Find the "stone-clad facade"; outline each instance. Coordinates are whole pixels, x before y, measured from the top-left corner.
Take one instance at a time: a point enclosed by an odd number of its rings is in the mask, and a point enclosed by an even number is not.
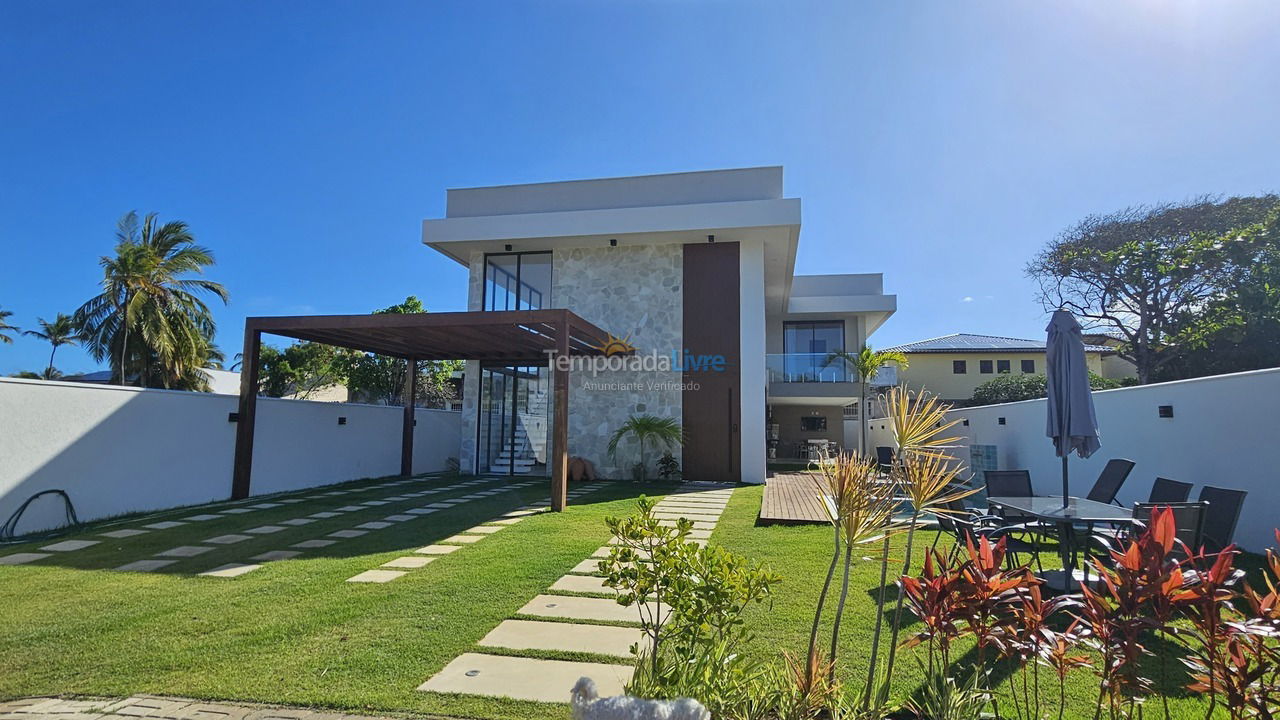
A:
[[[639,354],[681,352],[683,347],[683,246],[678,244],[558,249],[553,252],[553,286],[548,308],[568,308],[601,328],[629,340]],[[632,414],[645,414],[681,420],[680,371],[647,371],[571,372],[569,453],[590,459],[603,477],[626,478],[638,457],[634,442],[621,445],[616,462],[607,455],[609,437]],[[480,368],[477,362],[467,362],[462,418],[461,467],[468,471],[474,468],[477,410],[480,388]],[[475,252],[470,259],[469,310],[482,310],[483,254]],[[649,469],[653,473],[658,453],[650,452]],[[672,453],[679,459],[681,451],[677,446]]]

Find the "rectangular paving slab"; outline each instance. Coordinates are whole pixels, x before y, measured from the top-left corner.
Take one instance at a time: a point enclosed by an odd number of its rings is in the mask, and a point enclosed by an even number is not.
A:
[[[622,657],[631,657],[630,649],[632,645],[645,642],[646,636],[642,630],[634,628],[522,620],[505,620],[478,642],[480,646],[506,648],[520,650],[548,650],[589,653]]]
[[[507,526],[515,524],[525,519],[521,517],[512,517],[508,518],[502,518],[486,521],[486,525]]]
[[[261,561],[277,561],[289,559],[303,554],[299,551],[281,550],[273,550],[251,557],[250,560]]]
[[[142,526],[146,528],[156,530],[163,530],[181,526],[186,524],[182,522],[170,521],[163,521]]]
[[[220,512],[219,514],[224,515],[229,515],[242,514],[254,512],[253,510],[246,508],[231,508]]]
[[[600,560],[592,557],[582,561],[569,570],[570,573],[579,574],[591,574],[598,573]]]
[[[705,530],[714,530],[715,526],[715,522],[692,521],[692,529]],[[676,527],[676,520],[670,519],[659,519],[659,525],[667,527]]]
[[[17,553],[0,557],[0,565],[19,565],[39,560],[50,557],[52,553],[33,553],[27,552],[25,553]]]
[[[380,521],[370,521],[357,526],[356,527],[361,529],[372,530],[383,529],[391,526],[391,523]]]
[[[441,543],[462,544],[471,544],[479,541],[485,538],[487,536],[481,535],[457,534],[446,538],[440,541]]]
[[[413,551],[417,554],[432,555],[444,555],[459,550],[463,546],[457,545],[449,545],[433,544]]]
[[[178,560],[160,560],[152,559],[150,560],[141,560],[129,563],[115,568],[116,571],[127,572],[152,572],[156,570],[176,563]]]
[[[271,534],[285,530],[287,528],[277,525],[267,525],[245,530],[244,532],[257,535]]]
[[[405,511],[408,514],[418,516],[426,515],[431,514],[438,511],[428,508],[413,508]]]
[[[226,545],[240,542],[251,539],[251,536],[238,534],[229,534],[207,539],[204,542],[208,543]]]
[[[493,534],[505,528],[498,525],[480,525],[463,531],[464,533],[471,534],[479,534],[484,535]]]
[[[557,618],[618,622],[639,623],[640,619],[639,610],[636,606],[625,607],[610,599],[540,594],[517,611],[518,614]]]
[[[328,534],[326,537],[349,538],[359,537],[368,533],[368,531],[362,530],[347,529],[345,530],[339,530]]]
[[[316,519],[308,518],[295,518],[287,520],[281,521],[281,525],[296,526],[301,526],[313,523]]]
[[[304,549],[321,548],[330,546],[336,544],[337,540],[312,539],[295,543],[290,547]]]
[[[549,587],[550,589],[565,592],[613,593],[614,591],[604,585],[604,578],[586,575],[564,575]]]
[[[381,567],[388,568],[413,569],[422,567],[431,562],[436,558],[424,555],[416,555],[397,558],[382,564]]]
[[[215,548],[202,546],[180,546],[156,553],[156,557],[193,557],[213,550]]]
[[[405,514],[394,514],[384,518],[385,521],[398,522],[402,522],[415,519],[415,515]]]
[[[237,577],[261,568],[262,566],[257,564],[230,563],[199,574],[202,576],[225,578]]]
[[[218,519],[222,516],[211,514],[201,514],[182,518],[183,521],[192,522],[198,522]]]
[[[39,548],[44,551],[61,552],[69,552],[93,546],[98,544],[102,541],[76,540],[67,540]]]
[[[402,571],[384,570],[369,570],[347,579],[346,582],[365,583],[385,583],[403,576],[408,573]]]
[[[464,653],[452,661],[442,670],[420,686],[417,690],[447,693],[458,693],[567,704],[574,684],[582,677],[592,677],[601,697],[621,695],[633,672],[632,666],[489,655],[477,653]]]
[[[122,538],[132,537],[138,535],[145,534],[147,530],[129,529],[123,529],[101,533],[101,536],[119,539]]]

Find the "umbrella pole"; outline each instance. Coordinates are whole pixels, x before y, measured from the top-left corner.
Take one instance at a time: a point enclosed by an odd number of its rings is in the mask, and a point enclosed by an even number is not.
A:
[[[1069,484],[1068,471],[1068,456],[1064,454],[1061,459],[1062,473],[1062,495],[1063,509],[1068,507]]]

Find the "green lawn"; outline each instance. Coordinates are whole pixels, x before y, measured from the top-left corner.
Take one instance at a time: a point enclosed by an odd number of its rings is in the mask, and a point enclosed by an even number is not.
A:
[[[279,562],[234,580],[198,577],[194,573],[422,504],[485,488],[466,488],[374,508],[228,546],[147,575],[112,572],[108,568],[178,545],[194,545],[206,538],[401,491],[399,487],[311,501],[110,542],[29,565],[0,568],[0,698],[42,694],[123,695],[143,693],[314,706],[363,713],[403,713],[495,718],[560,718],[566,713],[563,706],[419,693],[415,688],[609,539],[603,517],[629,513],[639,493],[662,494],[670,485],[608,484],[562,514],[537,515],[384,585],[346,583],[344,579],[545,495],[545,485],[482,499]],[[777,659],[780,649],[803,650],[813,605],[829,558],[830,530],[825,527],[754,526],[762,488],[739,487],[712,538],[729,549],[769,563],[784,579],[770,604],[749,611],[756,638],[743,650],[762,659]],[[856,565],[842,644],[842,676],[851,687],[860,686],[875,614],[871,592],[878,578],[871,562]],[[1091,718],[1098,684],[1083,671],[1071,681],[1072,718]],[[921,681],[914,655],[904,652],[894,679],[898,697],[909,696]],[[1179,695],[1177,675],[1165,681],[1177,718],[1202,717],[1203,705]],[[2,549],[0,555],[34,550],[45,543]]]

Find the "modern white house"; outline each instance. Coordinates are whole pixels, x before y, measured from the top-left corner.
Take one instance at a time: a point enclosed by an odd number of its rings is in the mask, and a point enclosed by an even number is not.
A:
[[[569,374],[567,454],[591,460],[605,477],[629,477],[639,449],[625,444],[614,459],[607,451],[610,437],[632,414],[676,418],[686,431],[683,446],[673,451],[687,479],[763,483],[768,456],[803,457],[813,445],[842,441],[842,407],[858,402],[863,391],[845,367],[827,362],[831,350],[857,350],[896,309],[896,297],[884,294],[881,274],[794,275],[802,218],[800,198],[785,197],[781,166],[448,190],[445,217],[423,221],[423,243],[466,267],[470,275],[468,314],[565,309],[607,333],[600,355],[586,358]],[[482,474],[546,474],[551,471],[554,375],[547,361],[478,360],[466,363],[460,468]]]

